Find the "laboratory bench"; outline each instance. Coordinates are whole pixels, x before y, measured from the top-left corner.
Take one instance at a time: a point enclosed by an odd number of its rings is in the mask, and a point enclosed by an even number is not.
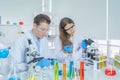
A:
[[[85,66],[84,73],[84,80],[120,80],[120,69],[119,68],[115,68],[114,66],[114,68],[116,71],[116,75],[114,76],[107,76],[105,73],[105,68],[99,70],[95,70],[94,71],[93,66]],[[36,79],[28,79],[31,80],[54,80],[54,69],[52,68],[43,68],[45,69],[41,69],[40,72],[36,72],[31,75],[32,77],[36,77]],[[21,78],[19,79],[22,80],[29,80],[27,79],[28,75],[27,72],[24,72],[17,74],[17,77]],[[0,80],[9,80],[7,79],[8,77],[9,76],[4,76],[0,75]],[[80,80],[79,77],[80,76],[77,76],[72,79],[73,80]],[[57,80],[62,80],[62,75],[58,77],[60,78]],[[70,80],[68,77],[67,80]],[[30,74],[29,75],[30,77]]]

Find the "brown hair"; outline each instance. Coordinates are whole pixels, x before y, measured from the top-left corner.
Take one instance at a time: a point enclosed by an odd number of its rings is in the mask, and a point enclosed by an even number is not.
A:
[[[62,19],[61,20],[59,26],[59,33],[60,35],[59,36],[61,41],[62,49],[63,50],[65,45],[73,45],[70,39],[70,35],[65,31],[64,27],[68,24],[73,23],[74,24],[73,20],[67,17],[66,17]]]
[[[41,22],[45,22],[49,24],[51,23],[50,17],[48,15],[44,14],[38,14],[36,17],[35,15],[34,22],[36,25],[40,25]]]

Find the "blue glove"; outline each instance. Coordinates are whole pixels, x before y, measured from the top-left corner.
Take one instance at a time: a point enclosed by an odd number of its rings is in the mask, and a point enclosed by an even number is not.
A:
[[[10,77],[9,80],[22,80],[20,78]]]
[[[42,68],[50,66],[51,63],[50,60],[49,60],[46,58],[45,58],[41,60],[36,63],[36,66],[40,66]]]
[[[87,44],[85,40],[82,40],[81,44],[80,44],[83,49],[86,49],[87,48]]]
[[[58,60],[57,59],[53,59],[50,61],[52,66],[53,64],[54,66],[54,62]]]
[[[64,51],[68,53],[72,52],[73,48],[71,47],[73,46],[67,45],[64,46]]]
[[[7,57],[9,53],[9,49],[0,49],[0,58],[7,58]]]

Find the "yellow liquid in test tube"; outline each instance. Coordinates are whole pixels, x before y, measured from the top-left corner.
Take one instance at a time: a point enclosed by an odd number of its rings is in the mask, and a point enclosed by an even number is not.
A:
[[[66,80],[66,64],[63,64],[63,80]]]
[[[27,80],[38,80],[34,77],[30,78]]]

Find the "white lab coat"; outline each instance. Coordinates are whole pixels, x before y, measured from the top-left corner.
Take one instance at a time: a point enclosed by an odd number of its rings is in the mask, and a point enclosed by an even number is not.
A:
[[[7,71],[11,70],[10,69],[10,67],[9,67],[11,63],[10,58],[8,55],[7,58],[0,58],[0,76],[3,75],[7,75],[9,73]],[[7,49],[7,47],[1,43],[0,44],[0,49]]]
[[[73,52],[71,56],[72,60],[75,62],[79,62],[79,61],[82,57],[82,49],[78,50],[77,50],[79,46],[80,48],[80,44],[83,38],[79,35],[78,35],[76,32],[72,38],[73,46]],[[64,61],[67,57],[68,59],[68,54],[64,54],[62,50],[61,51],[62,46],[61,48],[61,42],[58,36],[56,39],[55,45],[57,57],[60,62],[62,61],[60,60]]]
[[[28,40],[28,35],[31,35],[29,36],[32,41],[33,45],[34,46],[36,51],[37,51],[37,47],[35,41],[36,39],[31,32],[33,31],[27,31],[29,32],[25,32],[25,33],[20,35],[20,37],[16,39],[16,40],[13,44],[10,51],[9,58],[6,62],[9,62],[6,64],[9,64],[9,66],[7,65],[4,66],[8,66],[3,68],[3,69],[8,68],[6,71],[3,71],[5,75],[6,74],[10,72],[14,72],[12,70],[13,66],[12,65],[14,64],[16,71],[17,72],[21,72],[29,70],[28,69],[28,65],[26,61],[26,47],[27,49],[29,47],[28,42],[27,38]],[[47,58],[50,56],[47,54],[48,52],[47,53],[48,49],[48,42],[46,37],[45,37],[41,39],[40,40],[40,51],[39,54],[41,55],[36,57],[43,57]],[[3,72],[1,71],[0,71],[1,73]]]
[[[5,76],[9,74],[11,67],[11,60],[9,56],[8,58],[6,58],[0,59],[0,75]]]

